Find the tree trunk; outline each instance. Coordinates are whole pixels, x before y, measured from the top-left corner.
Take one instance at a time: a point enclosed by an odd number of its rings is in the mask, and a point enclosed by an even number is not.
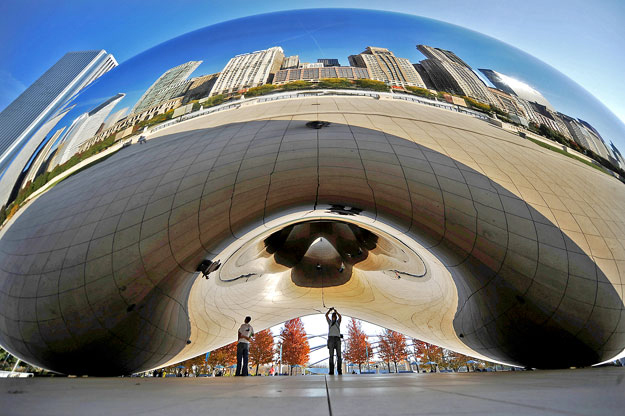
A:
[[[398,372],[397,361],[396,363],[394,360],[394,364],[396,372],[397,374]]]
[[[259,364],[261,363],[257,363],[255,375],[258,375],[259,368]]]
[[[391,371],[389,370],[391,370],[390,367],[390,362],[387,362],[387,364],[389,375]]]
[[[358,363],[359,369],[359,373],[361,373],[361,363]]]

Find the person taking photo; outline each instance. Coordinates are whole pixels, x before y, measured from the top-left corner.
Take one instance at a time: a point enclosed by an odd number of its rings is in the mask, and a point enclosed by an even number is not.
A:
[[[340,328],[342,317],[335,308],[331,307],[327,312],[325,316],[329,326],[328,335],[328,340],[327,344],[329,351],[329,374],[334,376],[334,353],[336,352],[337,361],[336,363],[338,375],[342,375],[341,339]],[[332,318],[329,317],[330,312],[332,312]]]

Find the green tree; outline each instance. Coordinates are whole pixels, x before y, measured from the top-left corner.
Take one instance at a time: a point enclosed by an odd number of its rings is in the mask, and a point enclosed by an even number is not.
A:
[[[406,86],[406,89],[410,92],[416,95],[431,99],[432,99],[436,98],[436,94],[432,93],[430,90],[418,87],[412,86]]]
[[[290,90],[294,90],[305,89],[313,88],[313,84],[311,82],[305,81],[294,81],[281,85],[280,88],[286,91]]]
[[[386,92],[390,90],[390,87],[385,83],[381,81],[374,80],[368,79],[358,79],[353,81],[357,88],[378,91],[382,92]]]
[[[318,84],[319,88],[331,88],[335,89],[352,88],[352,84],[348,79],[344,78],[323,78],[325,79],[320,79]]]
[[[243,95],[247,98],[254,97],[267,94],[268,93],[272,92],[278,87],[272,84],[265,84],[260,86],[251,88],[247,90]]]
[[[463,96],[463,97],[470,107],[479,111],[485,112],[486,113],[491,114],[492,110],[490,105],[479,102],[473,99],[466,96]]]
[[[213,107],[222,103],[225,101],[225,96],[221,94],[213,96],[212,96],[200,102],[201,105],[205,108]]]

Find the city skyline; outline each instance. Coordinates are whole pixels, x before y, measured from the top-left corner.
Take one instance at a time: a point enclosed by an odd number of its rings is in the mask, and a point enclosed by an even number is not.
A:
[[[259,86],[267,83],[282,84],[301,79],[306,79],[316,74],[318,80],[325,77],[366,78],[381,80],[394,88],[411,85],[426,88],[419,72],[428,82],[428,88],[472,97],[485,104],[492,104],[506,110],[506,103],[501,101],[501,96],[509,93],[525,100],[515,107],[521,111],[535,116],[524,115],[529,121],[548,126],[572,139],[584,147],[617,164],[621,163],[616,154],[600,136],[595,140],[579,132],[575,133],[569,123],[566,128],[562,122],[552,119],[556,114],[554,108],[540,93],[524,83],[490,69],[479,69],[483,76],[473,69],[452,51],[426,45],[418,44],[417,48],[426,59],[413,63],[402,57],[395,57],[392,51],[385,48],[367,46],[363,54],[347,56],[349,65],[357,65],[352,68],[341,65],[341,59],[333,58],[332,62],[345,70],[331,74],[327,70],[336,71],[331,67],[322,73],[323,64],[310,64],[300,61],[299,55],[285,56],[282,47],[274,46],[266,50],[242,53],[230,59],[224,68],[215,74],[216,78],[208,95],[216,95],[224,92],[233,93],[238,89]],[[143,93],[127,116],[141,112],[168,99],[184,95],[191,82],[214,75],[197,74],[201,61],[190,61],[168,69]],[[531,101],[536,101],[537,105],[546,105],[549,110],[544,117],[540,114],[541,110],[532,108]],[[374,54],[387,55],[396,61],[372,61]],[[347,69],[355,71],[359,68],[369,73],[364,76],[343,72]],[[412,83],[406,81],[405,67],[414,72]],[[435,76],[436,71],[445,73],[449,80],[433,82],[441,76]],[[497,92],[498,100],[489,90],[488,81],[493,87],[500,88]],[[177,93],[155,95],[152,90],[169,92],[173,90]],[[152,104],[144,106],[149,93]],[[167,88],[159,87],[165,77]],[[264,69],[258,74],[257,61]],[[361,56],[371,59],[371,63],[365,62]],[[418,74],[412,67],[421,67]],[[506,83],[517,89],[515,93]],[[429,62],[441,62],[432,66]],[[561,114],[570,121],[571,117]],[[275,49],[280,55],[273,55]],[[580,119],[582,124],[587,123]]]
[[[85,5],[74,2],[63,6],[38,4],[30,6],[28,1],[6,5],[2,18],[5,36],[14,40],[0,47],[3,81],[0,85],[0,110],[65,51],[105,47],[112,51],[123,61],[145,49],[180,34],[222,21],[260,13],[291,9],[300,5],[280,0],[267,4],[245,1],[236,9],[225,3],[213,5],[194,4],[192,15],[185,8],[175,9],[160,7],[140,10],[142,22],[131,22],[122,17],[139,12],[136,4],[114,0],[106,5]],[[440,20],[472,29],[519,47],[565,73],[604,102],[625,122],[624,87],[616,82],[624,58],[607,47],[611,42],[618,44],[625,41],[625,32],[618,23],[625,15],[625,5],[621,2],[610,0],[592,3],[557,0],[546,4],[537,0],[530,0],[526,8],[508,7],[494,0],[488,0],[475,4],[458,3],[453,0],[409,2],[405,0],[391,0],[384,3],[384,8],[389,11],[410,13]],[[320,1],[317,6],[379,8],[379,4],[371,0],[356,2],[352,0]],[[75,25],[62,23],[84,18],[86,8],[92,16],[88,26],[81,26],[81,37],[74,36]],[[150,30],[149,25],[164,19],[168,22],[156,31]],[[592,51],[592,59],[578,59],[578,51]],[[29,21],[36,30],[28,30],[19,22]],[[111,23],[117,29],[113,32],[108,30]],[[602,73],[602,77],[594,77],[594,73]],[[28,46],[19,48],[20,42]]]
[[[617,165],[620,161],[618,152],[613,152],[611,148],[612,141],[622,148],[625,135],[615,136],[609,124],[597,122],[593,114],[593,104],[591,100],[583,101],[577,100],[577,112],[572,112],[567,107],[571,101],[569,93],[566,101],[562,105],[561,89],[555,87],[547,88],[545,93],[561,105],[555,105],[561,117],[554,112],[554,107],[542,96],[543,89],[536,90],[526,83],[505,74],[506,79],[515,81],[517,85],[522,85],[537,96],[537,105],[530,105],[528,101],[515,104],[506,102],[505,92],[488,91],[488,83],[495,86],[485,69],[481,71],[486,75],[481,75],[476,68],[487,67],[503,71],[499,68],[509,65],[512,58],[505,56],[499,60],[499,64],[483,65],[489,52],[492,55],[502,51],[509,51],[491,39],[480,38],[478,34],[469,32],[474,38],[458,40],[461,36],[457,28],[439,23],[440,28],[433,22],[416,17],[412,17],[414,27],[420,34],[410,52],[408,41],[391,39],[389,34],[370,27],[372,23],[368,21],[369,12],[361,10],[342,11],[352,16],[358,24],[369,23],[366,31],[356,33],[353,37],[359,39],[346,39],[341,45],[329,44],[334,48],[329,51],[316,33],[314,41],[314,46],[306,43],[308,35],[305,31],[285,28],[288,34],[291,29],[297,36],[270,45],[267,50],[278,48],[280,56],[272,56],[261,74],[256,75],[256,69],[250,72],[253,82],[242,81],[245,73],[235,74],[238,80],[229,80],[230,86],[221,87],[225,78],[228,66],[237,60],[247,59],[266,49],[244,50],[245,45],[253,46],[255,42],[265,42],[257,37],[248,37],[257,30],[252,25],[247,34],[241,34],[234,49],[235,57],[224,55],[232,41],[224,41],[224,45],[216,44],[211,56],[196,50],[195,43],[188,38],[206,38],[221,30],[221,26],[235,23],[228,22],[188,34],[147,51],[135,58],[140,60],[166,47],[171,57],[161,54],[162,61],[170,61],[173,66],[162,68],[162,62],[155,62],[132,77],[121,77],[115,92],[111,91],[107,77],[87,91],[71,104],[75,106],[47,137],[51,137],[55,131],[63,127],[67,129],[64,135],[54,136],[57,142],[48,147],[49,152],[55,151],[71,130],[70,125],[76,121],[78,117],[108,99],[94,94],[90,97],[91,91],[101,89],[101,94],[123,94],[110,111],[119,119],[124,120],[123,116],[138,115],[132,123],[125,122],[128,128],[140,121],[164,112],[159,109],[157,113],[148,112],[152,107],[166,101],[169,103],[167,109],[172,109],[180,104],[173,100],[176,96],[182,96],[192,83],[198,83],[200,79],[212,80],[212,84],[202,82],[198,85],[212,85],[210,95],[216,95],[221,91],[233,92],[233,86],[238,85],[236,89],[274,82],[269,79],[277,73],[285,56],[295,59],[300,67],[310,67],[308,74],[325,74],[318,67],[320,63],[308,64],[304,61],[313,62],[331,57],[341,64],[354,64],[369,71],[369,78],[382,80],[394,88],[411,85],[425,87],[421,78],[429,80],[429,88],[468,96],[486,104],[494,104],[503,109],[514,107],[525,114],[525,118],[538,125],[543,124]],[[356,64],[355,57],[363,57],[373,59],[374,56],[383,56],[387,53],[394,60],[395,69],[391,69],[388,62],[378,59],[375,68],[361,59]],[[542,72],[535,68],[529,72],[539,80],[547,74],[549,67]],[[447,72],[449,80],[443,82],[433,77],[436,71]],[[533,57],[525,57],[519,61],[522,67],[531,67]],[[183,53],[191,55],[192,60],[187,59],[181,62],[177,56]],[[395,15],[387,14],[390,20],[396,19],[403,24],[410,24]],[[441,43],[424,42],[428,37],[438,39]],[[325,24],[337,30],[337,23],[328,22],[326,18]],[[319,33],[332,33],[325,27],[319,27]],[[67,154],[56,162],[65,161],[72,155]],[[119,111],[121,107],[133,109],[125,113]],[[486,49],[488,53],[481,52],[476,54],[475,49]],[[80,143],[85,143],[90,138],[80,137]],[[414,80],[406,83],[406,76],[412,76]],[[545,103],[549,111],[539,108]],[[139,66],[149,63],[149,59],[141,62]],[[458,49],[448,46],[455,42]],[[39,146],[40,150],[46,144],[45,140]],[[372,37],[371,31],[382,38]],[[176,48],[168,46],[174,43],[179,44]],[[480,43],[490,47],[478,48]],[[155,72],[158,64],[162,72]],[[530,98],[520,93],[519,98]],[[355,52],[364,48],[364,54]],[[280,15],[263,15],[276,18]],[[456,49],[466,52],[456,54]],[[569,121],[565,124],[561,118],[565,118]],[[106,118],[105,122],[110,126],[110,120]],[[81,145],[74,150],[85,149]],[[247,20],[259,19],[259,17],[252,17]],[[298,78],[289,76],[289,81]],[[593,132],[596,126],[600,133]],[[522,52],[510,48],[517,54]],[[440,62],[433,66],[429,62]],[[100,140],[106,137],[100,133]],[[384,24],[376,23],[382,28]],[[382,65],[389,68],[383,70]],[[140,111],[148,111],[145,115]],[[347,78],[353,78],[347,73]],[[144,90],[138,87],[144,85]],[[196,99],[202,97],[196,94]],[[316,12],[323,13],[323,9]],[[157,80],[150,82],[150,78]],[[515,109],[515,116],[519,115]],[[525,123],[521,117],[521,124]],[[105,132],[110,130],[100,129]]]
[[[367,45],[375,44],[391,49],[398,56],[404,57],[415,63],[425,58],[416,50],[415,45],[422,43],[454,51],[475,69],[484,67],[496,69],[532,86],[540,91],[561,111],[572,116],[589,118],[605,137],[612,138],[617,146],[623,147],[623,139],[617,138],[625,135],[625,126],[602,108],[602,104],[597,103],[593,97],[589,97],[579,87],[536,60],[520,51],[473,32],[466,33],[460,28],[411,16],[415,30],[410,30],[408,38],[398,42],[394,36],[392,28],[383,31],[380,23],[367,20],[368,12],[359,10],[343,11],[353,16],[353,21],[339,23],[341,14],[337,11],[330,17],[324,16],[322,29],[314,29],[317,16],[325,11],[319,10],[311,14],[312,19],[307,24],[313,29],[314,40],[306,27],[301,28],[301,22],[283,27],[287,39],[280,43],[286,55],[299,54],[301,62],[314,62],[321,57],[330,56],[338,58],[342,65],[348,65],[347,57],[363,50]],[[218,36],[218,32],[227,26],[228,22],[185,35],[176,41],[181,44],[174,50],[164,45],[171,45],[174,40],[146,51],[132,59],[155,79],[169,68],[192,59],[205,61],[192,75],[218,72],[233,55],[265,49],[277,43],[273,35],[257,31],[256,22],[273,18],[278,19],[279,15],[265,15],[263,19],[256,17],[245,18],[237,21],[239,33],[236,38],[221,38],[211,51],[210,58],[192,45],[207,37]],[[136,86],[124,88],[127,92],[126,101],[136,100],[138,91],[131,91],[144,82],[148,88],[145,78],[125,73],[123,77],[134,78],[134,82],[125,82]],[[160,54],[159,69],[151,69],[147,61],[139,63],[153,54]],[[347,37],[338,42],[334,38],[335,34],[332,30],[348,33]],[[365,27],[359,33],[350,31],[351,26]],[[390,20],[403,20],[394,14],[386,14]],[[477,43],[480,47],[472,48],[471,43]],[[169,61],[172,65],[166,66],[165,61]],[[318,47],[323,44],[323,51]],[[253,38],[247,37],[253,33]],[[403,25],[409,24],[404,20]]]

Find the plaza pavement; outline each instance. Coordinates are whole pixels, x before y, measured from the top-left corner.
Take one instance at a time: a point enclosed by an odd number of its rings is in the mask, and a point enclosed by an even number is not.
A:
[[[570,370],[522,372],[369,375],[220,378],[55,378],[0,379],[0,415],[222,415],[227,416],[250,415],[441,415],[623,415],[625,407],[625,367]]]

